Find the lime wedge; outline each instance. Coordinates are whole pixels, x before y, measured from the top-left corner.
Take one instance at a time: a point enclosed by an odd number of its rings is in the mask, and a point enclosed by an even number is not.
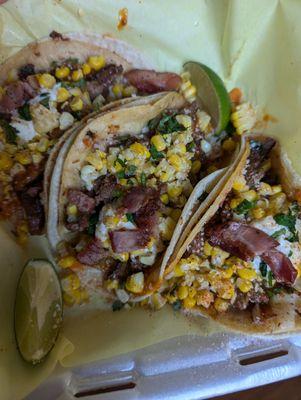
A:
[[[52,349],[56,341],[61,327],[63,310],[62,301],[62,294],[59,280],[53,265],[48,260],[40,259],[32,259],[27,262],[20,277],[17,288],[15,303],[14,321],[15,323],[15,334],[18,348],[24,360],[33,364],[41,362]]]
[[[192,84],[196,86],[198,100],[203,108],[208,112],[212,119],[212,123],[216,134],[218,134],[224,129],[225,129],[230,119],[231,103],[227,90],[222,80],[213,70],[201,63],[192,61],[189,61],[183,65],[184,70],[189,72],[190,74]]]

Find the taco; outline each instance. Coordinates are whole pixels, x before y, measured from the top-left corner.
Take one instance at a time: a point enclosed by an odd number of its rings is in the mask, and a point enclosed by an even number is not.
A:
[[[63,271],[63,278],[67,280],[77,279],[76,296],[70,296],[71,286],[63,285],[69,297],[81,301],[89,290],[105,289],[109,297],[118,298],[123,304],[150,294],[160,285],[160,267],[166,263],[184,228],[195,210],[227,170],[222,169],[205,178],[210,172],[210,163],[200,163],[199,145],[204,135],[200,128],[202,112],[194,103],[190,105],[180,93],[173,92],[150,96],[90,120],[81,131],[61,148],[51,178],[48,213],[47,233],[50,244],[56,255],[57,263]],[[219,142],[212,132],[214,143],[208,156],[223,155],[219,161],[220,165],[230,165],[234,154],[222,151],[222,137]]]
[[[53,31],[48,38],[30,44],[6,60],[0,67],[0,123],[1,143],[0,162],[1,174],[0,215],[1,219],[9,219],[13,225],[13,230],[22,242],[26,237],[26,233],[41,234],[44,228],[44,213],[41,199],[44,185],[45,193],[45,201],[47,205],[47,186],[57,153],[71,132],[80,128],[92,113],[98,113],[104,107],[116,107],[135,100],[140,96],[170,90],[178,90],[182,81],[179,75],[171,73],[158,73],[153,70],[149,70],[152,66],[144,56],[126,44],[117,40],[93,35],[72,34],[62,35]],[[58,142],[50,160],[45,168],[46,161],[53,147]],[[46,179],[43,184],[43,174],[46,167]]]
[[[301,324],[300,311],[300,281],[299,277],[301,257],[300,177],[294,172],[280,146],[273,138],[260,135],[252,135],[243,139],[243,155],[239,158],[234,171],[209,207],[195,226],[179,250],[173,257],[165,271],[165,286],[161,294],[171,303],[176,302],[188,313],[200,314],[211,318],[231,329],[248,333],[269,333],[288,332],[300,329]]]

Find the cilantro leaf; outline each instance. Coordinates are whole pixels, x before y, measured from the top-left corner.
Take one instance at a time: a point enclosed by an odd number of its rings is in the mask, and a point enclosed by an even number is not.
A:
[[[191,142],[186,145],[187,151],[194,151],[196,146],[195,142],[193,141]]]
[[[137,169],[138,168],[134,165],[128,165],[126,171],[126,176],[129,177],[134,176]]]
[[[151,156],[154,160],[162,158],[164,158],[164,154],[162,152],[158,151],[154,145],[151,145],[150,150]]]
[[[89,224],[87,230],[88,235],[93,236],[94,236],[95,232],[96,225],[98,221],[98,213],[95,213],[91,215],[89,219]]]
[[[271,287],[273,283],[273,281],[274,275],[272,271],[270,270],[268,273],[267,280],[268,278],[268,285]]]
[[[61,86],[68,89],[69,88],[80,87],[78,88],[84,89],[86,86],[86,80],[83,78],[82,78],[77,81],[65,81],[61,82]]]
[[[113,312],[121,310],[124,306],[125,304],[120,301],[121,300],[116,300],[112,305],[112,310]]]
[[[118,179],[124,179],[125,177],[125,172],[126,171],[122,170],[118,172],[117,171],[116,175]]]
[[[275,239],[278,239],[280,236],[285,234],[286,233],[286,229],[285,228],[281,228],[281,229],[274,232],[271,236],[272,237]]]
[[[70,57],[68,58],[67,58],[65,62],[68,63],[73,64],[77,64],[79,63],[79,59],[74,57]]]
[[[49,109],[50,108],[49,105],[50,97],[48,96],[44,98],[40,101],[40,104]]]
[[[0,119],[0,125],[4,131],[7,143],[16,143],[18,130],[9,124],[7,121]]]
[[[255,202],[254,201],[250,201],[246,199],[244,199],[234,210],[235,213],[241,215],[241,214],[245,214],[255,206]]]
[[[118,157],[117,158],[115,162],[115,166],[117,161],[122,167],[124,167],[126,166],[126,161],[123,160]]]
[[[170,115],[163,113],[162,117],[159,122],[157,128],[158,132],[167,134],[168,133],[173,133],[173,132],[186,130],[187,129],[176,120],[176,113],[170,114]]]
[[[266,277],[267,273],[267,264],[263,261],[261,261],[259,267],[260,272],[263,277]]]
[[[126,213],[127,220],[132,223],[135,223],[134,219],[134,215],[131,213]]]
[[[28,102],[27,104],[25,104],[21,107],[18,109],[18,113],[21,119],[28,121],[32,120],[31,114],[30,111],[30,106]]]
[[[141,175],[140,179],[142,186],[146,186],[146,176],[144,172],[142,172]]]
[[[296,219],[293,215],[289,214],[276,214],[274,217],[275,222],[279,225],[285,226],[286,227],[291,231],[295,229],[295,225]]]

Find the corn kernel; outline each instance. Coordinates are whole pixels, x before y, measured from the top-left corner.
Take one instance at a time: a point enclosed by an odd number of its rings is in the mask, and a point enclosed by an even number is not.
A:
[[[181,171],[183,167],[183,163],[181,157],[176,154],[172,154],[169,158],[168,156],[168,161],[176,170],[176,171],[180,172]]]
[[[231,281],[227,280],[225,280],[218,286],[217,291],[219,297],[226,300],[229,300],[234,296],[235,292],[234,286]]]
[[[197,160],[193,161],[191,169],[191,171],[193,174],[197,174],[200,171],[201,167],[201,161]]]
[[[143,272],[138,272],[138,273],[131,275],[127,278],[125,286],[128,291],[134,293],[140,293],[143,291],[144,285],[144,276]]]
[[[245,199],[249,201],[253,201],[257,199],[257,194],[255,190],[250,190],[246,191],[242,193],[240,193],[240,197],[243,199]]]
[[[96,170],[100,171],[104,166],[103,160],[99,157],[98,153],[94,152],[90,152],[86,158],[87,163],[88,162],[95,167]]]
[[[76,96],[77,96],[81,97],[83,93],[82,92],[80,88],[78,87],[73,87],[75,88],[70,88],[69,91],[70,94],[75,97]]]
[[[69,91],[65,88],[62,87],[58,89],[57,94],[57,101],[60,102],[65,102],[70,96],[70,95]]]
[[[116,98],[121,98],[122,96],[123,85],[121,84],[116,84],[112,87],[112,91]]]
[[[251,211],[252,215],[255,219],[260,219],[265,217],[265,213],[266,214],[264,209],[262,208],[257,208],[259,207],[255,208]]]
[[[49,140],[45,137],[43,137],[38,143],[36,148],[37,150],[38,151],[42,153],[47,151],[48,148],[50,144]]]
[[[182,115],[177,115],[176,118],[177,122],[182,125],[187,129],[191,127],[192,124],[192,120],[190,116],[189,115],[181,114]]]
[[[0,152],[0,170],[2,170],[6,171],[11,169],[13,165],[13,161],[9,154],[6,152]]]
[[[160,180],[163,184],[164,183],[168,182],[170,178],[170,174],[167,172],[162,172],[160,175]]]
[[[195,298],[187,297],[186,297],[183,302],[184,309],[185,308],[189,309],[193,308],[196,304],[196,300]]]
[[[167,203],[168,205],[169,199],[168,194],[165,193],[161,195],[160,198],[161,202],[166,205]]]
[[[251,281],[247,280],[244,280],[239,278],[236,282],[237,286],[241,292],[246,293],[250,291],[252,287],[252,285]]]
[[[170,214],[171,218],[176,221],[178,221],[178,220],[180,217],[182,213],[182,210],[178,208],[175,208],[174,210],[173,208]]]
[[[123,186],[127,186],[128,182],[128,180],[126,179],[119,179],[119,183]]]
[[[270,198],[270,203],[269,201],[270,206],[270,210],[271,210],[275,213],[276,213],[280,212],[284,205],[286,201],[286,197],[285,193],[281,192],[274,195]]]
[[[155,135],[151,137],[151,142],[155,147],[157,151],[162,151],[166,148],[166,144],[165,140],[164,140],[162,135]]]
[[[261,182],[259,190],[258,189],[259,194],[264,196],[268,195],[272,195],[272,189],[270,185],[264,182]]]
[[[72,292],[80,288],[80,280],[78,276],[74,273],[71,274],[61,280],[62,286],[63,291],[68,293],[72,294]]]
[[[20,164],[24,165],[28,165],[32,162],[32,158],[29,152],[25,150],[26,151],[21,151],[16,153],[15,158],[15,160],[19,162]]]
[[[165,228],[163,232],[162,233],[163,239],[168,241],[171,240],[176,224],[176,223],[171,217],[167,217],[166,220]]]
[[[85,63],[82,65],[82,70],[84,75],[88,75],[91,71],[91,68],[89,64]]]
[[[148,158],[150,157],[150,153],[146,147],[147,146],[145,146],[138,142],[134,142],[130,147],[130,148],[133,152],[146,158]]]
[[[208,242],[207,240],[204,244],[204,248],[203,251],[206,256],[211,256],[213,247],[208,243]]]
[[[97,71],[104,67],[105,65],[105,60],[103,56],[90,56],[88,59],[88,63],[91,68]]]
[[[233,189],[239,192],[240,192],[244,191],[248,189],[248,187],[245,180],[244,176],[240,176],[233,184]]]
[[[63,292],[63,297],[64,305],[67,306],[73,306],[75,304],[75,300],[73,296],[66,292]]]
[[[83,78],[83,73],[81,69],[79,69],[72,72],[72,79],[73,81],[77,81]]]
[[[174,277],[181,277],[185,275],[185,271],[183,269],[181,264],[177,264],[175,267],[173,273],[174,271]]]
[[[189,291],[188,292],[188,287],[186,286],[180,286],[177,292],[178,298],[181,300],[185,300],[183,299],[187,298]]]
[[[71,204],[67,206],[67,214],[70,216],[76,216],[78,211],[77,206],[73,204]]]
[[[182,187],[178,186],[169,186],[167,190],[168,196],[172,198],[175,198],[181,195],[182,191]]]
[[[256,278],[256,271],[252,269],[247,268],[237,269],[237,273],[242,279],[251,280],[252,280]]]
[[[223,278],[230,279],[233,275],[234,271],[232,267],[229,267],[225,269],[222,272],[222,274]]]
[[[122,96],[125,97],[130,97],[135,94],[136,94],[137,91],[135,87],[130,85],[131,86],[127,86],[123,88],[122,92]]]
[[[274,195],[282,192],[282,186],[280,185],[275,185],[271,187],[272,191],[273,196]]]
[[[32,161],[34,164],[38,164],[42,161],[43,157],[43,155],[39,153],[33,153],[32,156]]]
[[[234,140],[231,138],[226,139],[223,143],[222,146],[222,148],[226,151],[230,152],[232,151],[236,148],[236,144]]]
[[[233,198],[235,199],[231,199],[230,204],[230,208],[233,209],[234,209],[240,204],[241,200],[239,199]]]
[[[68,76],[70,72],[70,71],[69,67],[65,66],[64,67],[56,68],[55,75],[58,79],[63,79],[67,77],[68,77]]]
[[[214,308],[219,312],[223,312],[227,311],[228,307],[229,307],[229,303],[226,301],[220,298],[217,298],[214,302]]]
[[[191,298],[195,297],[197,292],[195,288],[193,287],[189,287],[188,292],[188,296]]]
[[[201,289],[203,290],[198,291],[196,298],[196,302],[197,304],[206,308],[209,308],[211,304],[212,304],[214,300],[214,296],[213,293],[206,289]]]
[[[38,76],[38,81],[40,85],[48,89],[53,89],[51,88],[55,85],[56,81],[55,77],[49,74],[50,73],[45,73]]]
[[[227,258],[229,257],[229,253],[224,251],[218,247],[213,247],[211,253],[211,263],[216,266],[222,266],[226,259]]]
[[[74,97],[72,101],[70,102],[70,106],[73,112],[74,111],[78,111],[82,110],[83,106],[83,102],[81,98],[79,97]]]
[[[73,256],[65,256],[59,260],[58,265],[62,268],[71,268],[77,261],[75,257]]]
[[[106,288],[109,290],[113,290],[118,289],[119,283],[117,282],[119,281],[115,279],[113,280],[107,280],[105,284]]]

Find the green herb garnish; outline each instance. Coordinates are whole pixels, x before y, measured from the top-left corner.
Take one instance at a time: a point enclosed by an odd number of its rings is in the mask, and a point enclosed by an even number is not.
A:
[[[27,104],[25,104],[21,107],[18,109],[18,113],[21,119],[28,121],[32,120],[31,114],[30,111],[30,106],[28,102]]]
[[[16,143],[18,130],[9,124],[7,121],[0,119],[0,125],[4,131],[7,143]]]
[[[68,81],[61,82],[61,86],[65,88],[70,88],[78,87],[82,89],[84,89],[86,86],[86,80],[83,78],[82,78],[77,81],[74,82]]]
[[[162,152],[158,151],[154,145],[151,145],[150,150],[151,156],[154,160],[162,158],[164,158],[164,154]]]
[[[267,264],[263,261],[261,261],[259,267],[260,272],[263,277],[266,277],[267,273]]]
[[[272,237],[275,239],[277,239],[282,235],[286,233],[286,229],[285,228],[281,228],[281,229],[274,232],[271,236]]]
[[[296,229],[296,222],[298,215],[299,211],[299,207],[297,203],[294,202],[291,206],[287,214],[280,213],[275,215],[274,218],[275,222],[280,225],[285,226],[290,231],[291,235],[287,240],[291,242],[296,242],[299,240],[298,233]]]
[[[79,62],[78,58],[72,57],[68,57],[70,58],[67,58],[65,62],[67,63],[74,64],[78,64]]]
[[[91,215],[89,219],[89,224],[87,229],[87,233],[91,236],[94,236],[95,232],[96,225],[98,221],[98,213],[95,213]]]
[[[118,157],[115,162],[115,166],[117,162],[123,167],[127,166],[126,165],[126,161],[123,160]]]
[[[142,186],[146,186],[146,176],[144,172],[142,172],[141,175],[140,179]]]
[[[279,287],[276,287],[272,288],[266,291],[268,296],[270,299],[274,296],[280,293],[281,293],[282,289]]]
[[[48,97],[43,98],[40,102],[40,104],[49,109],[50,107],[49,105],[50,97],[46,96]]]
[[[186,145],[187,151],[194,151],[194,150],[196,146],[196,145],[194,141],[191,142]]]
[[[136,222],[134,220],[134,215],[131,213],[126,213],[127,220],[132,223]]]
[[[124,306],[125,304],[120,301],[121,300],[116,300],[112,305],[112,310],[113,312],[121,310]]]
[[[130,177],[135,175],[135,173],[137,169],[138,168],[134,165],[128,165],[126,169],[126,176]]]
[[[124,179],[125,177],[125,172],[126,171],[122,170],[118,172],[117,171],[116,175],[118,179]]]
[[[273,283],[273,280],[274,276],[272,271],[270,270],[268,273],[267,280],[268,278],[268,285],[271,287]]]
[[[293,255],[293,251],[291,249],[288,254],[288,257],[291,257]]]
[[[177,299],[179,300],[177,300],[173,303],[172,304],[173,310],[177,311],[181,309],[182,306],[181,301],[181,300]]]
[[[159,122],[157,127],[157,131],[165,134],[180,131],[186,130],[187,129],[176,120],[176,113],[173,113],[169,115],[163,113],[162,117]]]
[[[54,60],[53,60],[50,65],[52,70],[53,69],[54,69],[58,66],[58,62]]]
[[[246,199],[244,199],[234,210],[235,213],[241,215],[241,214],[245,214],[249,212],[255,206],[255,202],[254,201],[250,201]]]

